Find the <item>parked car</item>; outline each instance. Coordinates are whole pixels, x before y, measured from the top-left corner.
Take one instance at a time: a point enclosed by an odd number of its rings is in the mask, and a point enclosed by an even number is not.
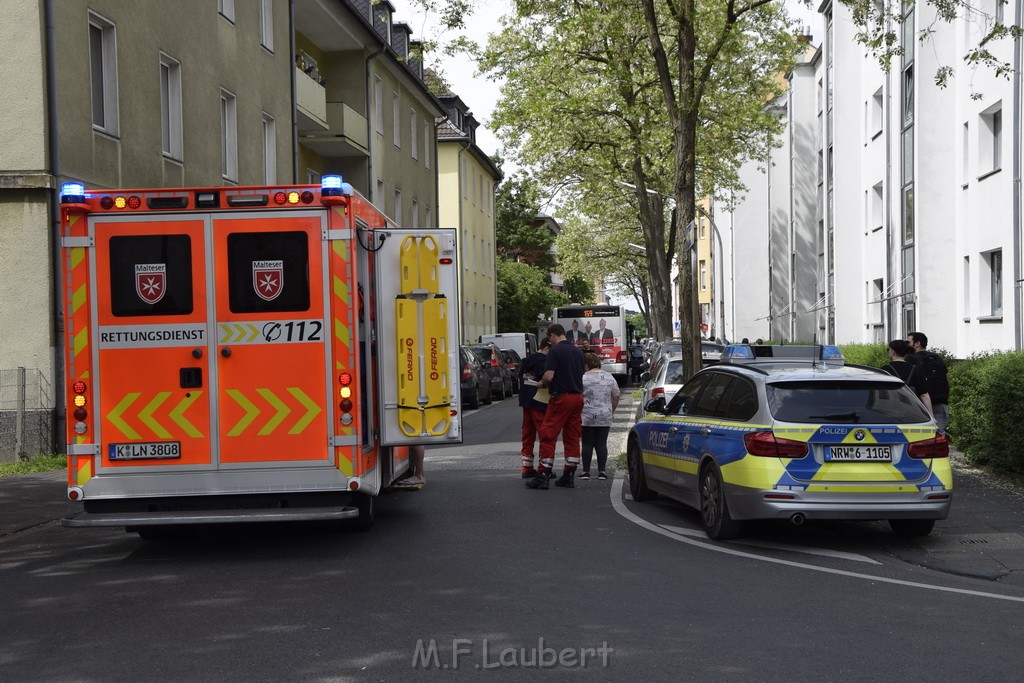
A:
[[[663,357],[674,357],[679,358],[682,354],[682,342],[677,339],[660,342],[656,344],[651,352],[650,363],[651,370],[653,371]]]
[[[683,374],[684,366],[681,358],[663,358],[662,362],[651,372],[646,372],[641,375],[641,400],[637,403],[636,418],[638,420],[643,417],[645,407],[652,398],[664,397],[667,401],[671,399],[683,384]]]
[[[650,500],[660,493],[699,510],[704,530],[714,540],[740,536],[745,520],[785,519],[799,525],[807,519],[887,520],[894,533],[907,536],[927,536],[936,520],[948,517],[953,486],[948,443],[915,393],[897,378],[874,368],[845,365],[837,346],[732,346],[727,347],[720,363],[696,373],[669,401],[662,395],[648,401],[645,415],[634,425],[627,437],[627,458],[631,495],[638,501]]]
[[[518,394],[520,383],[520,366],[522,362],[522,358],[518,352],[514,349],[499,349],[503,360],[509,368],[512,375],[512,394]]]
[[[482,404],[492,404],[492,396],[490,376],[483,366],[476,354],[467,347],[460,346],[461,373],[461,386],[462,402],[475,410]]]
[[[718,363],[725,348],[723,344],[717,342],[707,341],[701,341],[701,348],[702,368]]]
[[[469,346],[480,361],[490,377],[492,393],[499,401],[513,393],[511,370],[505,363],[497,346],[492,343],[482,343]]]

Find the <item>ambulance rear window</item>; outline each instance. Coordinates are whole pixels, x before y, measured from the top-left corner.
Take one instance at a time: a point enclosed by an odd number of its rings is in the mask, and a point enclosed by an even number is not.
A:
[[[293,231],[285,232],[232,233],[228,237],[229,309],[235,313],[249,313],[305,311],[310,309],[308,262],[308,236],[306,232]]]
[[[109,243],[111,300],[111,309],[114,316],[123,317],[177,315],[190,315],[193,311],[193,297],[191,251],[191,240],[188,235],[169,234],[161,235],[111,236]]]

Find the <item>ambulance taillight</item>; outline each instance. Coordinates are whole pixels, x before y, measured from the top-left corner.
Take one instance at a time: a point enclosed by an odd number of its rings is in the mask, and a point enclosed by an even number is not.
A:
[[[87,426],[84,421],[88,416],[88,412],[86,409],[87,399],[85,395],[87,391],[87,386],[84,381],[78,380],[72,386],[72,390],[74,395],[72,415],[76,421],[74,429],[77,434],[84,434],[87,430]]]
[[[352,380],[352,374],[344,372],[339,375],[338,379],[340,386],[339,391],[339,395],[341,399],[339,406],[341,413],[340,422],[346,426],[352,423],[353,417],[351,414],[354,405],[351,399],[353,391],[351,386]]]

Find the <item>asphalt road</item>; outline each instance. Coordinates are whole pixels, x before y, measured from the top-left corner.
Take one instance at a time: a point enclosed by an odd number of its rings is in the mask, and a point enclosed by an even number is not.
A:
[[[697,514],[666,500],[641,505],[623,497],[622,472],[608,481],[591,480],[572,490],[527,491],[518,475],[519,412],[512,398],[466,414],[466,444],[427,452],[428,484],[424,491],[385,497],[374,530],[361,534],[298,526],[206,530],[185,542],[149,543],[115,529],[67,529],[48,521],[0,537],[0,681],[256,680],[414,680],[486,675],[525,680],[538,674],[623,680],[891,680],[939,677],[946,680],[1018,680],[1023,663],[1024,585],[937,570],[902,555],[883,525],[757,526],[743,543],[714,543],[697,531]],[[60,481],[50,477],[40,489],[62,495]],[[624,422],[633,409],[626,404],[619,411]]]

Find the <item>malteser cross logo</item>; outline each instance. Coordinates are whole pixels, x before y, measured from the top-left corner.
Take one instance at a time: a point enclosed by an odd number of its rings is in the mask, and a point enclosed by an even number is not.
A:
[[[159,302],[165,296],[167,283],[166,264],[135,264],[135,282],[137,295],[146,303],[151,305]]]
[[[252,262],[253,278],[253,286],[258,296],[267,301],[271,301],[277,298],[283,290],[283,260],[261,260]]]

